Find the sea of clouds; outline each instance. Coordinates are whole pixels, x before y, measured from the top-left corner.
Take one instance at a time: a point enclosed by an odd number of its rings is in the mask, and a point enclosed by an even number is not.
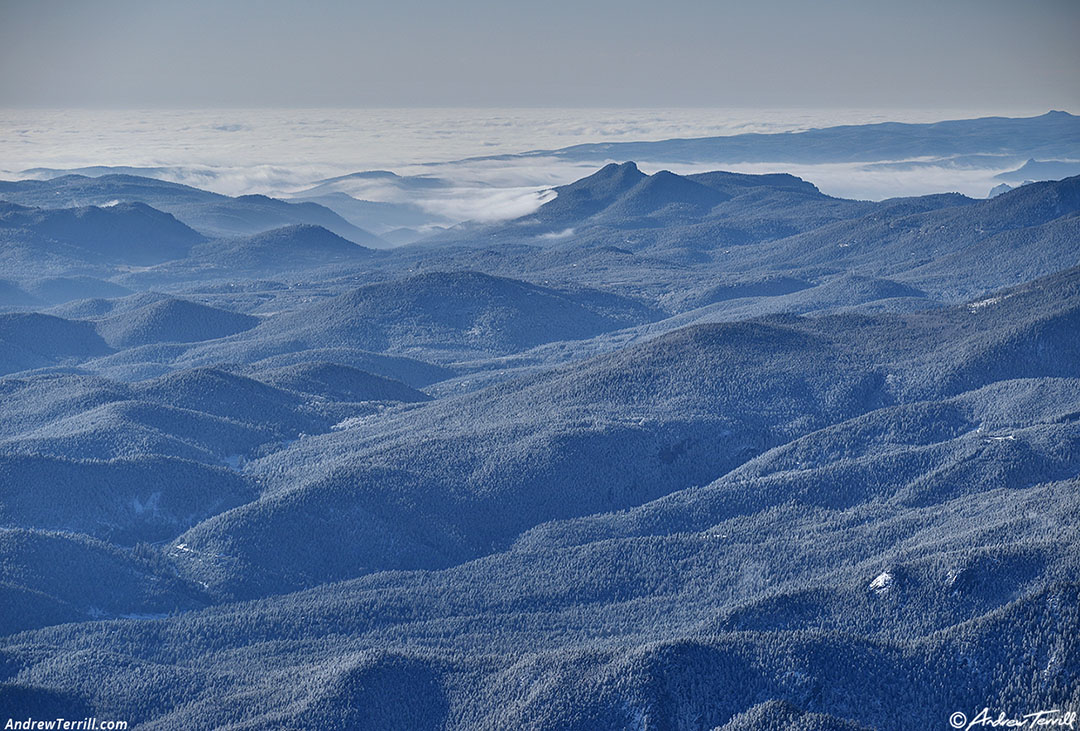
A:
[[[389,170],[404,176],[432,176],[448,184],[417,191],[379,181],[351,181],[338,184],[336,189],[365,200],[416,203],[435,216],[450,220],[498,220],[527,214],[548,198],[547,190],[593,172],[604,160],[581,164],[544,156],[489,159],[493,156],[561,148],[583,143],[654,140],[761,132],[782,132],[837,125],[888,121],[927,122],[984,115],[974,110],[666,109],[431,109],[45,110],[0,110],[0,178],[48,177],[63,171],[94,166],[121,166],[135,172],[233,195],[256,193],[287,197],[304,191],[323,179],[366,170]],[[931,166],[907,169],[861,164],[797,165],[779,162],[727,166],[742,173],[789,172],[815,183],[824,192],[841,197],[873,199],[951,191],[983,198],[994,185],[995,170]],[[666,168],[682,174],[712,169],[717,165],[668,164],[657,160],[640,165],[647,173]]]

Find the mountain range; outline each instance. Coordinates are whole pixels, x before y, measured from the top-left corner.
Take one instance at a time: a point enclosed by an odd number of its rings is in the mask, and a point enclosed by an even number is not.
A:
[[[615,162],[563,187],[534,212],[508,222],[466,222],[393,250],[317,204],[221,195],[129,174],[0,183],[0,631],[0,707],[12,718],[119,718],[138,728],[511,728],[896,729],[945,727],[952,713],[1080,708],[1080,538],[1074,518],[1080,490],[1080,177],[1024,185],[985,200],[950,193],[873,202],[834,198],[794,175],[644,173],[634,162]],[[825,155],[1000,155],[1053,160],[1080,145],[1074,116],[1054,112],[1034,119],[871,127],[686,143],[691,153]],[[318,200],[356,184],[439,185],[385,174],[333,180],[304,194]],[[411,226],[405,208],[385,211],[387,226]],[[617,156],[665,142],[599,150]]]
[[[990,162],[994,157],[1024,160],[1031,158],[1076,160],[1080,142],[1080,117],[1056,109],[1039,116],[1026,118],[992,117],[915,124],[891,122],[830,127],[785,133],[747,133],[727,136],[677,139],[643,142],[589,143],[560,149],[527,153],[534,156],[549,155],[578,160],[590,160],[617,158],[643,161],[732,163],[743,162],[776,162],[799,163],[901,161],[930,158],[945,158],[972,164]]]

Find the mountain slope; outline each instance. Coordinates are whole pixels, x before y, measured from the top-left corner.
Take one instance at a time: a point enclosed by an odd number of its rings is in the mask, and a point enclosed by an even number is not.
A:
[[[584,144],[558,150],[530,153],[536,155],[550,155],[573,160],[601,160],[614,158],[702,163],[709,162],[763,162],[812,163],[859,161],[905,160],[923,157],[944,157],[986,154],[1006,155],[1018,159],[1039,158],[1076,159],[1080,150],[1080,118],[1062,111],[1052,111],[1040,116],[1028,118],[993,117],[922,124],[888,123],[840,126],[777,134],[747,134],[719,137],[642,142]]]
[[[196,244],[204,240],[202,236],[170,215],[139,202],[127,202],[101,207],[61,208],[57,209],[29,208],[8,203],[0,203],[0,233],[19,232],[32,236],[43,247],[70,256],[89,260],[144,265],[182,257]]]
[[[38,313],[0,314],[0,375],[61,363],[74,362],[111,352],[110,348],[89,323],[68,320]]]
[[[199,588],[176,579],[152,552],[144,549],[128,553],[97,540],[78,535],[21,529],[0,529],[0,554],[4,559],[0,566],[0,604],[5,607],[0,632],[6,634],[46,625],[118,616],[163,616],[171,612],[201,608],[206,602]]]
[[[251,235],[288,225],[305,224],[321,226],[357,244],[378,246],[382,244],[377,237],[349,223],[329,209],[312,202],[292,203],[259,195],[242,196],[234,198],[175,183],[132,175],[113,174],[96,177],[67,175],[46,180],[0,181],[0,199],[22,204],[52,208],[112,205],[116,203],[142,203],[168,213],[210,238]]]
[[[944,727],[955,712],[1080,708],[1080,285],[1077,179],[1029,185],[986,201],[947,194],[873,202],[833,199],[793,175],[642,173],[633,163],[608,166],[560,191],[533,215],[498,225],[465,224],[421,245],[376,253],[311,224],[195,243],[180,258],[145,266],[118,262],[20,227],[0,236],[0,261],[14,310],[0,315],[0,367],[0,428],[0,705],[13,718],[119,718],[143,728],[511,728],[900,729]],[[143,178],[0,185],[41,200],[116,192],[160,198],[247,226],[310,209],[259,199],[238,200]],[[894,137],[882,153],[1023,127],[988,120],[960,125],[829,131],[798,137],[806,154],[844,143],[861,156],[879,131]],[[323,182],[316,195],[380,187],[427,196],[448,181],[371,172]],[[955,168],[1001,160],[1071,119],[1055,115],[997,152],[948,152]],[[83,291],[94,297],[31,313],[54,298]],[[12,219],[70,215],[10,206]]]
[[[129,546],[141,541],[157,541],[171,539],[193,523],[246,501],[252,496],[252,488],[243,478],[222,468],[214,468],[180,460],[150,457],[104,461],[75,461],[42,456],[0,455],[0,484],[5,485],[0,526],[65,531],[84,534]]]
[[[1072,334],[1080,323],[1080,268],[1001,295],[1003,311],[971,311],[966,306],[909,315],[840,315],[814,320],[789,318],[690,327],[561,369],[395,414],[342,431],[307,439],[261,461],[252,471],[266,480],[267,490],[259,501],[195,527],[183,540],[202,551],[231,557],[217,566],[205,561],[187,566],[199,579],[234,592],[264,593],[336,579],[379,568],[440,567],[492,551],[539,522],[627,508],[697,484],[706,484],[769,449],[806,434],[894,403],[946,398],[1002,380],[1045,377],[1080,377],[1080,347]],[[315,541],[299,546],[280,540],[283,530],[313,520],[323,531]],[[997,325],[1002,316],[1016,325],[1004,333]],[[1047,480],[1068,475],[1051,471]]]
[[[444,565],[500,546],[524,528],[544,520],[629,506],[725,472],[765,448],[835,415],[859,412],[880,397],[880,381],[822,338],[781,324],[751,323],[687,329],[644,345],[558,372],[394,415],[333,434],[304,440],[253,468],[269,481],[265,499],[200,526],[182,539],[199,551],[233,556],[241,570],[205,562],[190,566],[203,580],[235,592],[264,592],[285,582],[335,578],[380,567]],[[287,526],[314,519],[323,526],[318,537],[301,546],[275,538]],[[805,374],[810,361],[821,375],[835,368],[844,376],[836,381]],[[739,375],[747,370],[766,375],[755,383]],[[786,356],[796,352],[803,354],[798,366]]]
[[[258,324],[258,318],[203,305],[185,300],[170,298],[150,303],[131,311],[124,312],[99,320],[95,328],[112,347],[119,348],[163,342],[194,342],[219,338],[245,331]]]
[[[579,339],[658,318],[658,314],[640,302],[592,290],[563,292],[519,281],[473,272],[434,272],[414,276],[401,280],[367,285],[267,322],[252,332],[252,338],[287,338],[308,343],[308,347],[350,346],[379,351],[425,354],[483,352],[494,354],[513,353],[544,342]]]
[[[193,258],[201,264],[213,264],[233,269],[285,269],[310,265],[317,265],[335,261],[362,259],[370,256],[371,251],[339,236],[320,226],[305,224],[298,224],[274,229],[243,238],[219,240],[199,247],[193,252]]]
[[[307,362],[257,372],[258,379],[276,387],[316,395],[333,401],[386,401],[417,402],[430,400],[429,396],[398,381],[344,365],[325,362]]]

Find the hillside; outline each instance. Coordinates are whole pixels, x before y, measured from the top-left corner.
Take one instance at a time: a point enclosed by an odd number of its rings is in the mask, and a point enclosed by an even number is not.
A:
[[[37,313],[0,314],[0,374],[9,373],[67,362],[73,362],[110,352],[110,348],[89,323],[74,321]]]
[[[1076,292],[1080,269],[1003,297],[1009,321],[1028,323],[1004,334],[994,327],[1002,311],[973,316],[966,307],[904,316],[837,316],[816,321],[789,319],[692,327],[551,373],[510,383],[299,443],[253,467],[269,486],[263,500],[204,524],[184,537],[184,542],[210,553],[231,553],[244,569],[222,575],[206,561],[194,568],[201,580],[228,586],[230,591],[280,592],[285,575],[301,582],[290,589],[381,568],[437,567],[505,545],[519,532],[544,521],[622,509],[695,484],[704,484],[773,447],[838,422],[888,405],[966,392],[1000,380],[1079,376],[1080,350],[1071,334],[1080,318]],[[317,542],[298,547],[277,538],[286,525],[296,525],[300,515],[317,516],[323,532]],[[1068,477],[1069,469],[1049,474],[1047,480]],[[1041,356],[1029,357],[1033,342]]]
[[[132,728],[506,728],[901,729],[942,727],[957,710],[1080,708],[1080,538],[1074,518],[1080,499],[1080,177],[1025,185],[983,201],[948,193],[875,202],[835,199],[793,174],[646,173],[630,162],[605,164],[518,220],[459,225],[414,245],[376,251],[332,226],[325,210],[257,196],[237,198],[126,174],[0,183],[0,392],[0,706],[10,717],[127,719]],[[1014,155],[1047,160],[1071,144],[1072,116],[826,130],[708,142],[718,148],[856,157],[921,150],[928,155]],[[447,178],[376,171],[326,179],[297,194],[326,200],[389,189],[403,202],[349,210],[406,226],[428,195],[455,190]]]
[[[379,246],[379,238],[351,224],[329,209],[312,202],[293,203],[260,195],[230,197],[167,181],[125,174],[111,174],[101,176],[67,175],[46,180],[0,181],[0,199],[19,204],[52,208],[140,203],[171,214],[206,237],[214,238],[251,235],[288,225],[305,224],[321,226],[357,244]]]
[[[236,269],[284,268],[369,256],[370,251],[329,231],[321,226],[299,224],[274,229],[247,237],[217,241],[199,248],[193,256],[200,264],[209,263]]]
[[[408,402],[427,401],[430,397],[419,391],[393,379],[380,376],[349,366],[326,362],[310,362],[257,371],[259,380],[277,387],[319,396],[328,400],[353,402],[372,401],[391,401]]]
[[[216,339],[247,330],[258,324],[258,318],[215,308],[180,299],[165,299],[99,320],[96,324],[97,332],[114,347],[128,347],[160,342],[192,342]]]
[[[38,241],[39,245],[74,258],[98,261],[144,265],[182,257],[197,243],[205,238],[168,214],[138,202],[118,203],[104,207],[88,206],[77,208],[31,208],[0,202],[0,236],[23,235]]]
[[[347,345],[376,351],[435,354],[477,351],[495,354],[514,352],[545,342],[579,339],[654,319],[659,315],[644,304],[630,299],[591,290],[565,292],[477,272],[430,272],[395,281],[367,285],[267,322],[251,335],[257,338],[302,340],[312,347]]]

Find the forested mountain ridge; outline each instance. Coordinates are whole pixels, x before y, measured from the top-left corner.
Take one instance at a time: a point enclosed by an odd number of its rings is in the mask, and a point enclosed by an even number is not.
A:
[[[1080,177],[1026,185],[984,201],[948,194],[872,202],[835,199],[793,175],[643,173],[634,163],[613,163],[566,187],[534,212],[510,222],[465,224],[409,246],[376,252],[315,209],[270,199],[244,200],[129,175],[0,184],[0,353],[0,706],[10,717],[97,716],[148,728],[937,728],[956,711],[1080,708],[1080,541],[1075,522],[1080,480]],[[1054,116],[1033,125],[1070,125]]]

